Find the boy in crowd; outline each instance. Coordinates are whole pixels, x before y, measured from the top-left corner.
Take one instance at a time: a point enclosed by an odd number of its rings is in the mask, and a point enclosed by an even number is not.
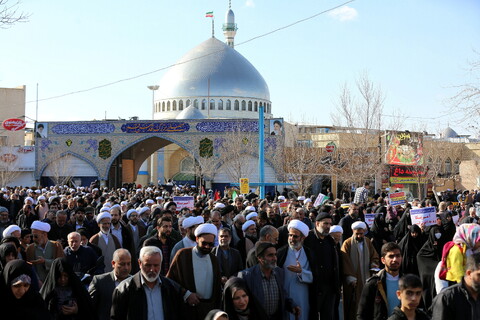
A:
[[[396,291],[397,296],[400,301],[401,305],[396,307],[395,308],[392,314],[387,320],[408,320],[412,319],[417,320],[427,320],[431,318],[424,312],[418,308],[421,300],[423,288],[420,278],[417,276],[412,274],[408,274],[399,279],[399,290]]]

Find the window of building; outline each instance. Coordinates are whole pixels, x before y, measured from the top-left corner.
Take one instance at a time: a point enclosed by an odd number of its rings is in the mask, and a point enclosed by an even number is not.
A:
[[[218,102],[218,110],[223,110],[223,101],[221,98]]]
[[[212,99],[210,101],[210,108],[209,106],[210,110],[215,110],[215,101],[216,100]]]
[[[207,102],[205,98],[204,100],[203,98],[201,106],[201,110],[206,110],[206,106]]]
[[[460,172],[460,161],[461,160],[457,159],[454,161],[453,172],[455,174],[459,174]]]
[[[165,102],[162,102],[162,111],[165,112]]]
[[[242,100],[242,111],[246,111],[246,101],[244,100]]]
[[[447,158],[445,161],[445,173],[447,174],[451,174],[452,172],[452,163],[450,158]]]
[[[254,112],[258,112],[258,104],[256,101],[254,104]]]
[[[231,110],[231,100],[227,100],[226,103],[226,110]]]
[[[186,102],[186,103],[185,107],[189,107],[191,104],[191,102],[189,98]]]
[[[252,111],[252,101],[249,101],[248,104],[248,111]]]
[[[240,110],[239,107],[239,101],[237,100],[235,100],[234,105],[234,109],[235,111],[239,111]]]
[[[170,101],[168,101],[167,104],[167,111],[170,111]]]
[[[172,104],[172,111],[176,111],[177,109],[177,104],[175,99]]]
[[[194,107],[198,109],[199,105],[199,103],[197,99],[195,99],[194,102]]]
[[[179,100],[179,109],[180,111],[183,110],[183,105],[184,107],[183,103],[183,100]]]

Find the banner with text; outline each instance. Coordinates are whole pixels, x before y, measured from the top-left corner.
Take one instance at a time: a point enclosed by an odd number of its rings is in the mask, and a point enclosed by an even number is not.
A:
[[[174,195],[173,200],[177,205],[177,211],[179,211],[184,208],[188,208],[191,210],[195,209],[194,208],[194,197],[192,196],[175,196]]]
[[[435,207],[426,207],[424,208],[412,209],[410,212],[412,224],[416,224],[420,226],[423,224],[424,226],[428,226],[435,225],[436,223],[436,211]]]
[[[402,205],[405,203],[406,199],[405,192],[395,192],[397,193],[393,193],[389,194],[390,201],[390,205],[394,206],[397,205]]]

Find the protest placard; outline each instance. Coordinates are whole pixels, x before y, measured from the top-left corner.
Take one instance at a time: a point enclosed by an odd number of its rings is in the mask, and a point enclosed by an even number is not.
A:
[[[194,208],[194,197],[192,196],[175,196],[174,195],[173,200],[177,205],[177,211],[179,211],[183,208],[188,208],[191,210],[195,209]]]
[[[280,213],[282,213],[287,210],[288,206],[291,203],[289,202],[281,202],[279,205]]]
[[[412,209],[410,212],[412,224],[416,224],[420,226],[423,224],[424,226],[428,226],[435,225],[436,223],[436,211],[435,207],[426,207],[424,208]]]
[[[375,214],[365,214],[365,223],[369,226],[367,227],[372,228],[374,222],[375,216]]]
[[[398,205],[402,205],[405,203],[406,199],[406,197],[405,192],[401,191],[403,192],[397,192],[389,194],[390,204],[391,205],[393,206]]]

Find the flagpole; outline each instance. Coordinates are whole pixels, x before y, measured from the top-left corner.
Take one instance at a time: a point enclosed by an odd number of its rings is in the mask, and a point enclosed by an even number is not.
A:
[[[214,17],[212,17],[212,38],[214,38]]]

